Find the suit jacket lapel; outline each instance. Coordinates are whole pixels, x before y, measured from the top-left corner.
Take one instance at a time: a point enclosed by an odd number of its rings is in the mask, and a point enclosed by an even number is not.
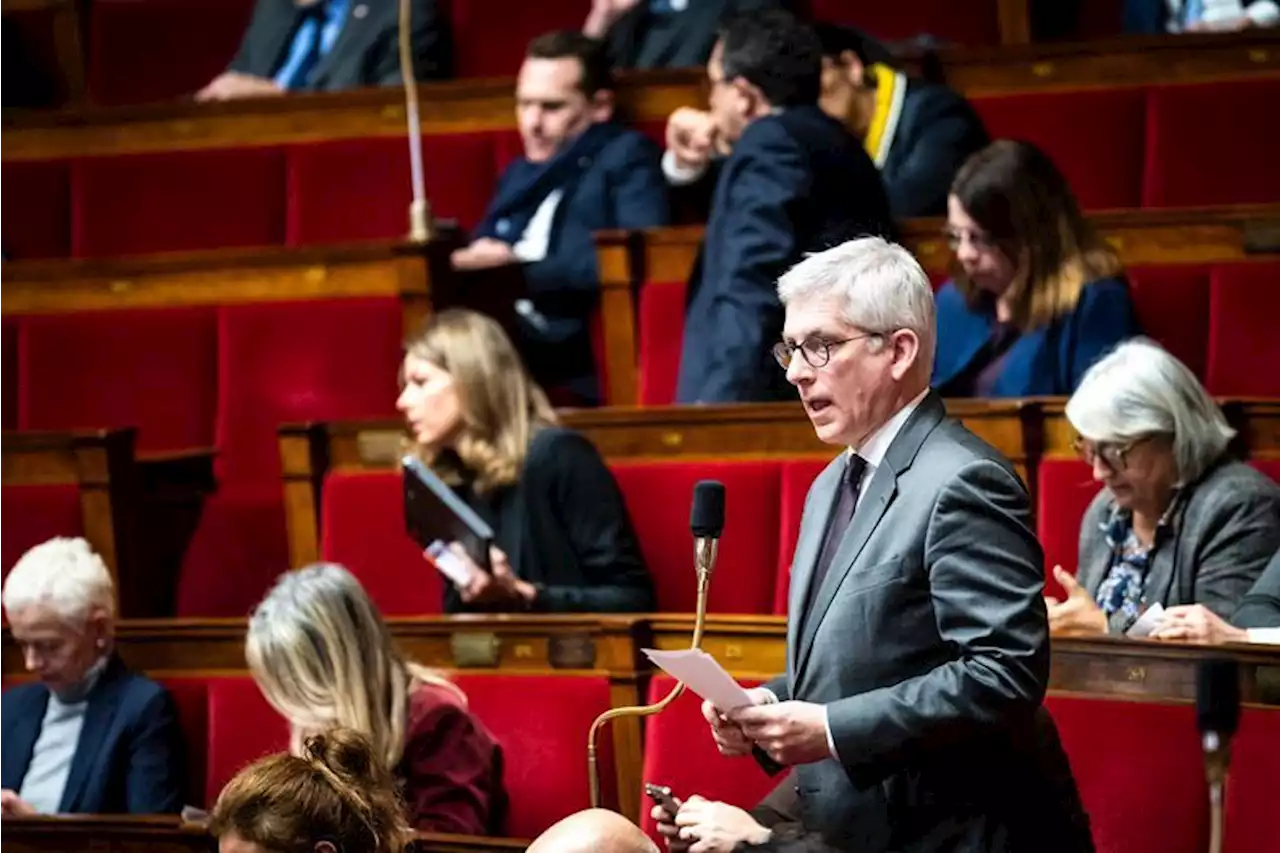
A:
[[[800,532],[792,567],[792,574],[789,590],[788,613],[792,615],[787,624],[787,639],[788,663],[792,672],[796,671],[799,626],[803,620],[800,615],[808,594],[809,587],[835,503],[835,491],[841,480],[844,461],[837,459],[827,467],[819,477],[812,500],[815,520]]]
[[[351,0],[348,6],[342,27],[331,49],[318,60],[310,76],[309,86],[317,88],[319,83],[329,74],[337,58],[344,55],[345,46],[350,42],[361,40],[367,41],[378,31],[373,26],[372,15],[368,14],[368,4],[355,0]],[[322,16],[317,34],[318,39],[323,37],[324,21]],[[359,16],[354,15],[355,8],[365,6],[365,13]],[[362,55],[364,51],[351,51],[350,55]]]
[[[124,665],[118,658],[113,658],[102,673],[99,683],[93,687],[88,696],[84,720],[59,807],[59,813],[78,811],[81,796],[102,749],[111,747],[107,742],[107,734],[119,705],[117,698],[121,683],[119,676]]]
[[[5,789],[19,790],[30,764],[35,742],[38,737],[47,707],[49,692],[43,685],[36,684],[27,688],[19,687],[13,689],[22,690],[22,700],[18,707],[11,709],[12,721],[6,718],[0,781]]]

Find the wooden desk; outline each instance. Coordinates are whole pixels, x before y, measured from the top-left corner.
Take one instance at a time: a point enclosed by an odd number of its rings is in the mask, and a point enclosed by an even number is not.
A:
[[[9,853],[216,853],[216,842],[200,825],[181,825],[176,817],[163,816],[78,815],[61,817],[5,818],[0,828],[0,835]],[[488,853],[492,851],[523,851],[528,845],[528,840],[485,838],[429,833],[419,833],[413,849],[417,853]]]

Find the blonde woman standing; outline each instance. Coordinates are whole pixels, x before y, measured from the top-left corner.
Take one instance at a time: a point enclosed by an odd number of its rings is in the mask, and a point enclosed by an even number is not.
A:
[[[342,726],[366,736],[377,754],[400,782],[409,820],[418,830],[475,835],[501,835],[507,800],[502,783],[502,753],[492,735],[468,712],[465,694],[439,674],[403,658],[396,649],[388,627],[357,580],[341,565],[315,564],[283,575],[251,615],[245,653],[253,677],[268,701],[291,724],[291,752],[301,755],[306,737]]]

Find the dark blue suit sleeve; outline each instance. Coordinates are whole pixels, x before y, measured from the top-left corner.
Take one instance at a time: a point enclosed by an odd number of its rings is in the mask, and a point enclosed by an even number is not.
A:
[[[160,814],[180,812],[184,804],[185,772],[185,749],[175,705],[167,692],[159,689],[144,705],[128,734],[125,803],[130,814]]]
[[[892,215],[896,219],[944,214],[950,186],[959,168],[969,156],[985,144],[986,135],[980,121],[969,105],[959,96],[945,89],[934,89],[916,121],[922,129],[920,140],[914,145],[886,188]]]
[[[635,136],[615,155],[616,161],[608,166],[607,221],[591,224],[595,228],[637,229],[662,226],[668,223],[666,187],[656,147],[646,138]],[[593,298],[598,289],[598,271],[592,230],[586,227],[568,228],[567,223],[560,246],[542,260],[526,265],[524,273],[531,294],[538,295],[575,291],[588,294]]]
[[[725,165],[735,171],[725,178],[730,181],[727,196],[718,200],[719,245],[725,247],[720,266],[729,271],[725,281],[704,283],[716,287],[712,310],[719,348],[697,396],[700,402],[736,402],[752,400],[759,381],[762,354],[771,342],[764,340],[768,330],[779,327],[782,310],[776,294],[776,282],[800,252],[790,216],[795,203],[807,195],[809,174],[801,150],[780,130]]]
[[[1074,347],[1069,356],[1070,386],[1066,393],[1074,392],[1088,368],[1119,343],[1137,334],[1140,329],[1126,283],[1118,280],[1108,279],[1096,282],[1086,287],[1077,310]]]

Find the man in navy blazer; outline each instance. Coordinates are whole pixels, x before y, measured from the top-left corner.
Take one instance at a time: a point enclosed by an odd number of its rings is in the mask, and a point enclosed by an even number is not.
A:
[[[720,156],[702,250],[689,288],[677,396],[681,403],[723,403],[795,398],[769,351],[780,335],[783,315],[774,287],[779,276],[806,253],[824,249],[861,235],[890,235],[892,228],[887,198],[878,171],[858,140],[840,123],[817,107],[821,70],[821,47],[812,29],[783,10],[766,10],[733,17],[725,23],[707,69],[710,86],[710,112],[681,109],[669,119],[663,169],[672,184],[691,184],[703,177],[716,154]]]
[[[33,548],[19,560],[5,581],[3,593],[6,614],[28,670],[39,680],[6,689],[0,702],[0,784],[0,812],[6,815],[85,813],[177,814],[183,806],[185,773],[182,736],[173,702],[161,685],[130,671],[112,650],[114,590],[107,568],[83,539],[58,538]]]
[[[657,146],[644,135],[613,122],[612,75],[601,44],[575,31],[556,31],[536,38],[530,45],[517,82],[517,120],[525,154],[507,168],[471,244],[453,253],[452,262],[456,270],[475,270],[522,264],[528,297],[517,304],[517,343],[538,381],[567,389],[585,403],[599,398],[588,321],[598,302],[599,285],[592,232],[604,229],[657,227],[668,223],[667,199]]]

